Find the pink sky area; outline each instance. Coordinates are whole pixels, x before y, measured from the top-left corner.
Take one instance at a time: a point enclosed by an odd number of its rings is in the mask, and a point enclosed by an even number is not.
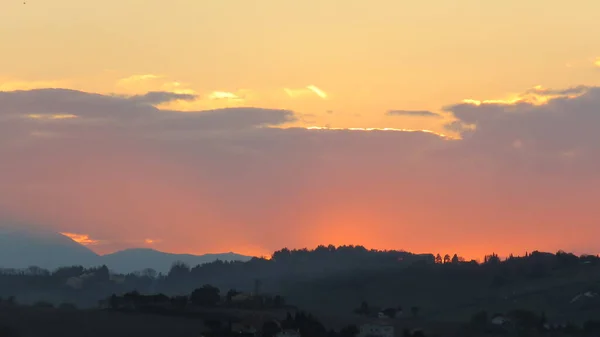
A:
[[[262,255],[283,247],[313,247],[319,244],[359,244],[378,249],[402,249],[418,252],[457,252],[468,257],[478,257],[487,252],[516,253],[537,249],[554,251],[559,249],[596,253],[600,248],[595,238],[600,234],[598,199],[600,188],[600,139],[595,129],[600,123],[600,88],[582,88],[579,97],[557,98],[539,106],[525,102],[514,104],[458,104],[448,108],[462,125],[461,139],[451,139],[424,132],[285,129],[275,127],[283,120],[295,118],[292,111],[241,108],[202,112],[179,113],[159,110],[130,98],[117,98],[63,90],[41,90],[0,93],[1,124],[0,205],[4,218],[45,225],[58,231],[87,235],[92,249],[102,253],[133,246],[150,246],[165,251],[196,253],[227,251]],[[68,119],[26,118],[24,113],[52,115],[60,112],[79,116]],[[468,130],[465,125],[476,122],[477,128]],[[274,124],[273,128],[256,127],[265,123]]]
[[[563,0],[425,1],[379,0],[375,6],[364,0],[243,1],[144,1],[106,0],[102,1],[60,0],[27,2],[2,0],[0,4],[0,46],[4,46],[0,66],[0,224],[27,223],[69,234],[100,254],[131,247],[148,247],[176,253],[234,252],[265,256],[282,247],[313,248],[320,244],[359,244],[371,248],[454,254],[477,259],[490,252],[506,255],[536,250],[600,254],[600,48],[598,42],[600,0],[582,0],[574,7]]]

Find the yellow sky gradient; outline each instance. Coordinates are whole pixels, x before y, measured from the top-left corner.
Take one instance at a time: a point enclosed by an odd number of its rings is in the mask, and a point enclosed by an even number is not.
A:
[[[303,114],[302,126],[426,129],[442,132],[447,119],[384,116],[387,110],[429,110],[437,112],[445,105],[468,99],[507,99],[534,86],[559,87],[600,84],[597,59],[600,54],[600,24],[597,19],[600,3],[596,0],[583,0],[570,4],[562,0],[451,1],[357,0],[332,1],[230,0],[106,0],[101,2],[74,0],[31,0],[24,5],[22,1],[6,0],[0,3],[0,45],[4,46],[0,66],[0,90],[25,89],[36,87],[63,87],[105,93],[140,93],[150,90],[165,90],[199,94],[199,101],[171,104],[170,108],[188,110],[240,106],[290,109]]]

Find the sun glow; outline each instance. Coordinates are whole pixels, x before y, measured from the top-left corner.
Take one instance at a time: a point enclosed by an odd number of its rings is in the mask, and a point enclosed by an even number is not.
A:
[[[92,245],[96,245],[100,243],[100,241],[92,239],[86,234],[81,234],[65,232],[61,232],[60,234],[61,234],[84,246]]]
[[[77,118],[77,116],[72,114],[47,114],[49,115],[43,114],[30,114],[25,117],[32,119],[44,119],[55,120],[66,119]]]
[[[445,139],[459,139],[459,138],[449,135],[425,129],[417,129],[395,128],[373,128],[375,127],[367,128],[352,127],[348,128],[330,127],[316,126],[305,127],[308,130],[332,130],[361,131],[379,131],[402,132],[417,132],[428,133],[433,134]]]

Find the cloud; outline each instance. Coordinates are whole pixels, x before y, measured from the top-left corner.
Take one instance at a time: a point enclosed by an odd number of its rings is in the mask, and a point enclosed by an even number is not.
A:
[[[143,95],[137,95],[127,98],[130,100],[141,104],[158,105],[163,103],[167,103],[176,100],[182,100],[189,101],[193,100],[197,98],[197,96],[192,94],[182,94],[170,92],[160,92],[157,91],[153,92],[149,92]]]
[[[435,117],[437,118],[442,117],[441,116],[433,112],[428,111],[424,110],[390,110],[386,112],[387,117],[388,116],[406,116],[427,117]]]
[[[329,96],[324,91],[317,87],[313,85],[309,85],[308,87],[307,85],[307,89],[311,90],[313,92],[318,96],[323,99],[325,99]]]
[[[308,95],[313,94],[323,99],[327,99],[328,98],[328,94],[316,86],[314,85],[310,85],[306,87],[298,89],[293,89],[285,88],[283,89],[289,97],[293,98],[297,98]]]
[[[213,91],[209,96],[210,99],[217,100],[221,100],[225,99],[226,100],[244,100],[235,94],[230,92],[217,91]]]
[[[189,84],[174,80],[162,75],[148,74],[137,74],[122,78],[116,81],[115,86],[120,92],[124,91],[128,93],[144,93],[152,91],[173,92],[171,93],[181,94],[196,95],[195,91],[191,89]]]
[[[143,95],[127,96],[110,96],[65,89],[39,89],[28,91],[0,92],[0,118],[12,119],[14,125],[3,125],[10,128],[14,126],[28,128],[34,125],[42,126],[36,121],[58,119],[62,117],[76,117],[70,124],[62,123],[43,124],[44,130],[57,132],[62,131],[67,133],[71,130],[91,132],[104,128],[113,131],[123,128],[141,134],[179,131],[240,129],[281,124],[294,121],[296,117],[293,112],[284,110],[275,110],[246,107],[181,112],[157,109],[153,105],[177,99],[186,100],[195,99],[193,95],[164,92],[151,92]],[[78,128],[72,125],[79,124]]]
[[[29,223],[41,223],[60,232],[80,233],[112,243],[91,247],[97,251],[120,249],[132,244],[129,238],[138,238],[136,245],[144,245],[143,238],[160,238],[152,247],[173,252],[200,252],[240,250],[244,247],[258,247],[259,252],[244,251],[240,253],[258,254],[284,246],[301,247],[323,243],[360,244],[377,248],[400,248],[417,251],[456,252],[475,257],[493,250],[501,254],[535,249],[598,252],[598,229],[600,186],[600,87],[581,87],[551,90],[539,87],[503,100],[483,100],[457,103],[443,108],[455,119],[446,127],[461,133],[461,140],[417,130],[360,128],[350,129],[310,128],[283,128],[289,122],[304,116],[288,110],[245,107],[185,112],[157,108],[150,103],[166,96],[110,96],[60,89],[0,92],[0,214]],[[58,119],[27,117],[33,115],[47,116],[70,115],[78,117]]]
[[[133,75],[120,79],[117,81],[117,85],[123,85],[123,86],[131,84],[137,82],[141,82],[151,80],[161,79],[165,77],[163,76],[152,74],[136,74],[138,75]]]

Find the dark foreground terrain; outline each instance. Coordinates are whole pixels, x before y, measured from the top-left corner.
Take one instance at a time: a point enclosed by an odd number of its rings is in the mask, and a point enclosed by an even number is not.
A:
[[[165,336],[174,337],[199,337],[204,328],[201,320],[132,313],[124,313],[95,310],[64,310],[49,308],[21,307],[14,307],[10,308],[0,308],[0,326],[5,326],[18,333],[15,337],[52,337],[56,336],[65,337],[143,337]],[[4,337],[0,329],[0,336]]]
[[[546,326],[562,326],[600,336],[600,288],[600,255],[577,255],[560,251],[555,254],[534,251],[523,256],[501,259],[495,254],[485,256],[483,262],[467,261],[456,255],[413,254],[400,251],[377,251],[358,246],[320,246],[313,250],[279,250],[269,259],[253,259],[247,262],[215,262],[191,267],[183,263],[174,263],[167,275],[147,271],[125,275],[112,272],[105,266],[90,269],[79,266],[65,267],[52,271],[31,267],[26,270],[2,270],[0,277],[0,307],[17,303],[17,308],[10,312],[0,311],[0,324],[14,325],[26,336],[197,336],[203,333],[207,317],[150,316],[146,310],[128,314],[118,311],[132,306],[139,309],[149,305],[172,309],[179,314],[198,314],[197,310],[237,310],[286,312],[294,308],[314,314],[323,326],[319,334],[311,333],[309,337],[331,337],[330,328],[338,331],[349,324],[359,325],[378,318],[383,311],[391,308],[401,313],[389,323],[396,327],[397,335],[402,336],[404,328],[422,327],[426,329],[442,325],[469,325],[478,332],[485,331],[495,316],[512,314],[513,330],[518,326],[538,330]],[[67,304],[87,310],[70,312],[58,309],[40,308],[40,304],[58,307]],[[112,308],[113,312],[93,310],[99,308]]]

